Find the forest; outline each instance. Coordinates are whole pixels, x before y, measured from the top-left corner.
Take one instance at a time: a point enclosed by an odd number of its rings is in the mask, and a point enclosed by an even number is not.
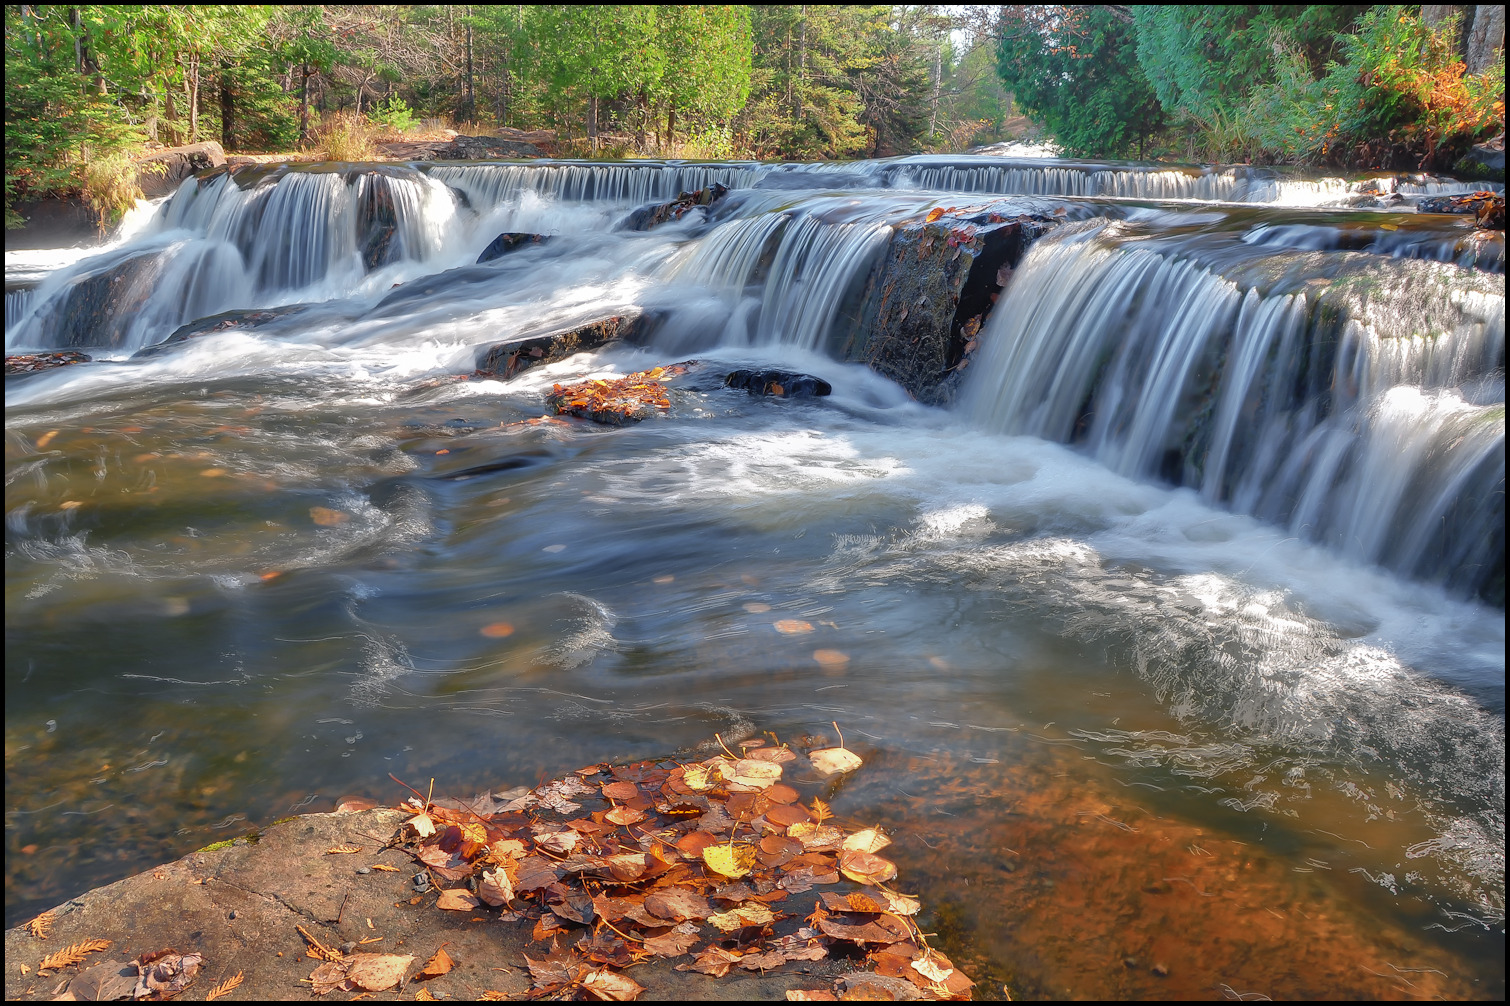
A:
[[[214,139],[230,152],[319,152],[334,159],[362,159],[373,136],[393,137],[446,126],[465,132],[552,129],[564,155],[615,158],[639,156],[813,160],[956,151],[1030,132],[1078,155],[1449,170],[1473,142],[1504,132],[1503,12],[1495,23],[1485,7],[1335,6],[546,5],[6,5],[6,223],[15,226],[14,200],[79,191],[101,210],[118,211],[134,195],[133,157],[148,147]]]

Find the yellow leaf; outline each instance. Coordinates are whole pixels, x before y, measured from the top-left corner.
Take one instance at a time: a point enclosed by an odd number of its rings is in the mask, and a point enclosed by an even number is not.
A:
[[[57,430],[51,430],[39,436],[36,442],[36,447],[38,450],[45,449],[50,442],[55,438],[59,431]]]
[[[417,834],[422,838],[432,836],[437,831],[434,821],[427,813],[421,812],[409,820],[407,824],[413,826]]]
[[[702,856],[707,866],[721,875],[735,879],[745,876],[750,873],[757,859],[757,851],[755,847],[747,844],[729,845],[710,845],[702,851]]]
[[[857,851],[869,853],[875,853],[891,844],[891,840],[878,829],[866,829],[848,836],[842,843],[842,849],[849,851]]]
[[[815,768],[825,775],[830,775],[854,771],[863,765],[863,760],[845,748],[837,747],[812,751],[809,756]]]
[[[929,223],[939,220],[944,214],[944,209],[935,207],[927,215],[924,221]]]
[[[398,868],[384,864],[371,864],[370,868],[377,871],[388,872],[400,872]]]
[[[730,932],[747,926],[767,924],[775,920],[775,916],[767,906],[758,902],[751,902],[739,906],[727,912],[714,914],[706,920],[723,932]]]
[[[342,844],[326,850],[326,855],[345,854],[354,854],[362,851],[362,847],[346,844]]]
[[[911,967],[932,982],[941,983],[954,973],[954,968],[942,966],[930,951],[925,951],[923,955],[909,963]]]
[[[440,892],[436,907],[443,910],[470,911],[478,907],[481,903],[479,899],[469,891],[465,889],[452,889]]]

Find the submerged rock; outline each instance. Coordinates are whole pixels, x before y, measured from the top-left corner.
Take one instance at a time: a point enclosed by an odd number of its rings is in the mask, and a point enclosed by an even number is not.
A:
[[[483,251],[476,261],[478,265],[496,259],[525,245],[539,245],[550,241],[550,236],[537,234],[514,232],[505,232],[498,235]]]
[[[845,351],[846,357],[866,364],[902,386],[919,401],[943,405],[953,398],[959,378],[978,344],[977,335],[1014,270],[1033,241],[1055,224],[1053,220],[1027,215],[1008,217],[992,211],[965,216],[942,215],[897,226],[882,259],[872,273],[861,304],[856,331]]]
[[[729,192],[729,188],[717,182],[706,188],[690,192],[683,192],[675,199],[665,203],[642,206],[631,212],[620,225],[619,230],[646,231],[665,222],[679,219],[696,207],[709,207],[724,197]]]
[[[307,310],[308,305],[296,304],[262,309],[244,309],[228,311],[195,320],[179,327],[161,342],[144,348],[133,354],[133,358],[151,357],[171,350],[183,343],[203,336],[232,329],[255,329],[277,319]]]
[[[32,354],[5,356],[5,374],[10,375],[35,373],[73,364],[92,362],[92,358],[85,354],[73,351],[61,351]]]
[[[745,390],[754,395],[796,398],[828,396],[832,391],[832,386],[826,381],[810,375],[780,370],[736,370],[726,375],[725,382],[727,387]]]
[[[658,316],[638,309],[632,309],[624,312],[548,334],[524,338],[491,346],[481,350],[476,359],[476,376],[508,379],[533,366],[565,359],[576,353],[595,349],[614,341],[638,342],[647,337]]]

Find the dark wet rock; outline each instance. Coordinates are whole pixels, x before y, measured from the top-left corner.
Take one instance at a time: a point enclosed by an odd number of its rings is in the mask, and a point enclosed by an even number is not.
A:
[[[75,351],[61,351],[32,354],[5,356],[5,375],[35,373],[73,364],[92,362],[92,357]]]
[[[214,141],[204,142],[158,150],[138,160],[138,183],[148,199],[170,194],[178,189],[184,180],[199,172],[221,167],[226,164],[226,157],[220,144]]]
[[[378,172],[370,172],[360,182],[360,191],[357,203],[358,223],[358,234],[361,241],[361,255],[365,268],[370,272],[397,259],[400,255],[394,241],[398,223],[398,214],[387,176]]]
[[[77,196],[69,196],[27,200],[17,200],[11,208],[24,223],[20,227],[5,230],[5,246],[7,250],[37,249],[84,246],[98,244],[102,236],[97,215]]]
[[[634,309],[555,332],[493,345],[480,351],[476,359],[476,376],[508,379],[533,366],[560,361],[576,353],[595,349],[614,341],[641,342],[649,335],[659,316],[652,312]]]
[[[308,305],[296,304],[269,308],[234,310],[198,319],[179,327],[161,342],[144,348],[134,354],[133,358],[150,357],[169,351],[187,341],[218,332],[234,329],[255,329],[275,320],[307,310]]]
[[[1454,171],[1464,177],[1481,180],[1505,181],[1505,135],[1503,131],[1498,136],[1484,143],[1474,145],[1469,151],[1454,167]]]
[[[1469,215],[1475,217],[1475,226],[1486,229],[1505,230],[1505,199],[1503,193],[1475,192],[1463,194],[1452,194],[1428,197],[1418,200],[1416,205],[1419,212],[1426,213]]]
[[[550,241],[550,236],[537,234],[513,232],[505,232],[500,234],[485,248],[476,261],[478,265],[498,258],[526,245],[539,245]]]
[[[709,207],[721,200],[730,190],[717,182],[709,187],[691,192],[681,192],[676,199],[665,203],[642,206],[631,212],[619,226],[619,230],[645,231],[672,220],[680,219],[688,212],[697,207]]]
[[[41,307],[33,320],[39,327],[39,344],[58,348],[119,347],[126,337],[132,321],[149,300],[161,270],[163,255],[159,250],[148,250],[107,261],[94,270],[74,278],[68,290]]]
[[[745,390],[754,395],[796,398],[828,396],[832,393],[832,387],[828,382],[814,376],[782,370],[736,370],[726,375],[725,382],[727,387]]]
[[[670,392],[665,383],[682,376],[699,366],[698,361],[691,360],[628,374],[618,379],[591,379],[567,385],[556,384],[545,400],[555,414],[573,416],[606,425],[622,426],[643,421],[655,415],[668,413],[671,408]]]
[[[1001,292],[1032,242],[1055,224],[1050,219],[1026,215],[1008,217],[993,211],[907,223],[896,228],[880,262],[873,269],[858,312],[855,333],[844,350],[846,358],[864,363],[899,384],[921,402],[943,405],[953,399],[963,372],[978,344],[978,335]]]

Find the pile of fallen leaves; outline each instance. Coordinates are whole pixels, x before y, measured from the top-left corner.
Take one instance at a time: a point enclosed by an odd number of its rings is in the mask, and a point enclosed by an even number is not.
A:
[[[696,362],[689,362],[632,373],[616,380],[591,379],[568,385],[555,384],[546,401],[556,414],[568,414],[612,425],[638,422],[659,411],[669,410],[670,404],[663,381],[686,373]]]
[[[533,924],[533,938],[544,945],[538,958],[525,955],[537,997],[633,1000],[644,989],[625,971],[653,958],[689,958],[675,967],[721,978],[735,968],[766,972],[793,961],[819,961],[831,956],[867,961],[869,974],[846,976],[844,998],[967,999],[973,983],[928,943],[913,920],[921,903],[891,887],[898,870],[880,853],[891,841],[877,829],[845,830],[817,796],[807,800],[784,778],[789,772],[813,783],[859,768],[863,761],[841,744],[800,754],[789,747],[751,740],[706,761],[589,766],[504,803],[487,793],[467,803],[415,797],[405,805],[414,813],[394,842],[423,865],[415,886],[438,891],[437,908],[469,912],[497,911],[504,919]],[[342,965],[312,975],[316,991],[373,987]],[[789,992],[789,999],[837,999],[832,989]]]
[[[5,375],[15,374],[32,373],[72,364],[92,362],[92,358],[85,354],[74,351],[57,351],[32,354],[5,356]]]

